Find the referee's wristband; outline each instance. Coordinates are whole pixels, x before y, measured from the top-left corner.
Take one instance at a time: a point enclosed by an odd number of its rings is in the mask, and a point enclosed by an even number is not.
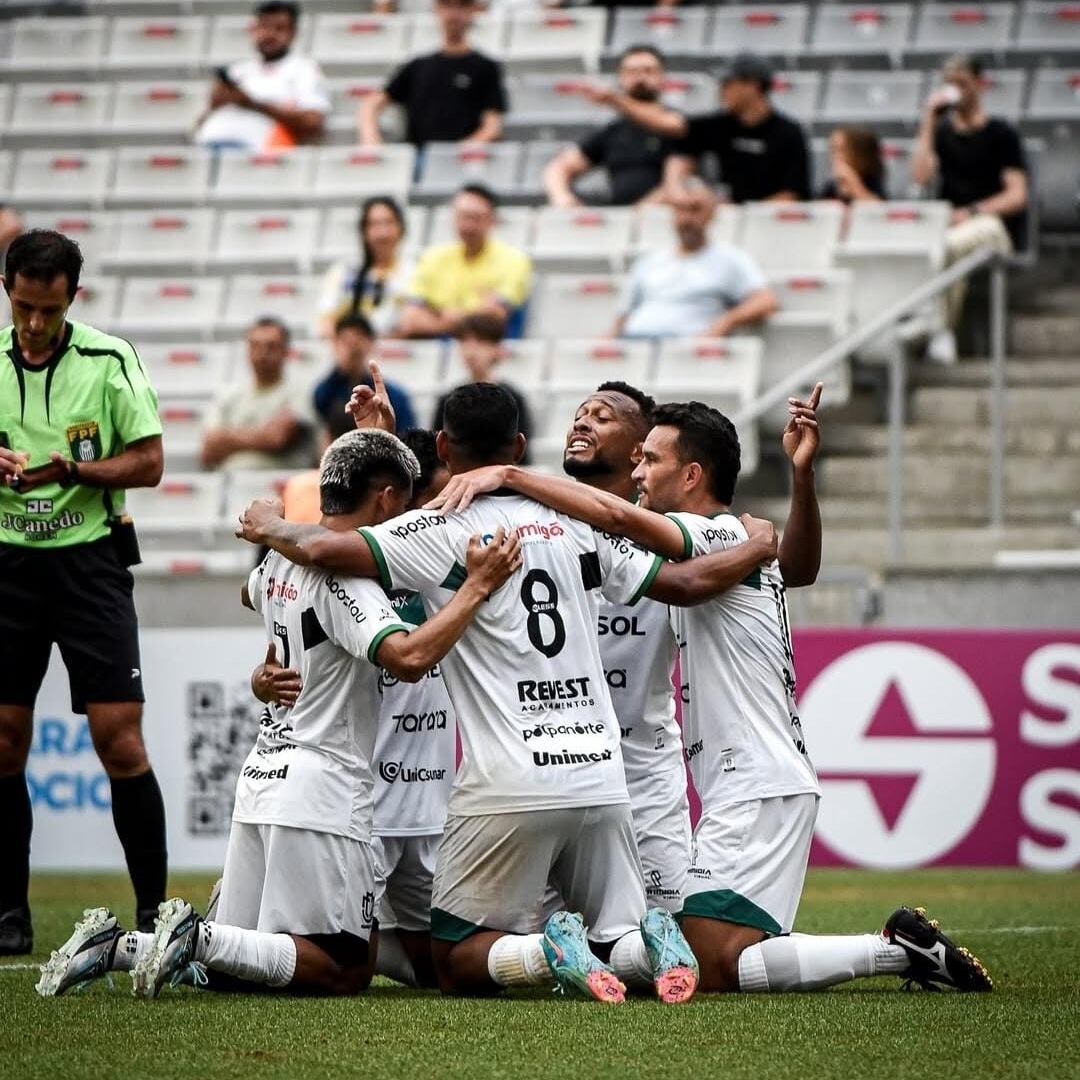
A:
[[[66,463],[67,467],[67,473],[66,477],[59,481],[60,487],[64,488],[68,488],[78,483],[80,479],[77,462],[69,459]]]

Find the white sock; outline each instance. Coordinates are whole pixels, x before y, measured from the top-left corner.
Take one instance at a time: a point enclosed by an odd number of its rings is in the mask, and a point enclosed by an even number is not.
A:
[[[617,940],[612,948],[609,964],[619,978],[626,986],[640,988],[651,987],[653,983],[653,973],[643,938],[639,930],[634,930]]]
[[[744,950],[739,959],[738,970],[740,991],[789,991],[818,989],[865,976],[902,972],[911,963],[902,947],[891,944],[877,934],[845,936],[819,936],[793,934],[763,941]]]
[[[116,945],[111,964],[111,970],[123,972],[131,971],[137,963],[151,947],[155,935],[151,933],[142,933],[135,931],[130,931],[123,934]]]
[[[284,987],[292,980],[296,963],[296,944],[288,934],[262,932],[213,922],[203,922],[194,958],[205,964],[208,968],[246,980],[274,987]]]
[[[389,978],[406,986],[415,987],[419,985],[414,968],[397,934],[392,930],[379,930],[375,973]]]
[[[499,985],[509,987],[553,985],[554,979],[541,945],[543,934],[506,935],[496,940],[491,947],[488,956],[488,971],[493,981]]]

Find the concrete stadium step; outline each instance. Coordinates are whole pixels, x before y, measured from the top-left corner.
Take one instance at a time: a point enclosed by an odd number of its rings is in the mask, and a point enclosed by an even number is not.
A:
[[[1022,356],[1032,355],[1080,358],[1080,314],[1041,314],[1016,314],[1011,317],[1009,326],[1012,348],[1015,353]]]
[[[1023,356],[1009,355],[1006,361],[1006,385],[1021,387],[1080,386],[1080,336],[1078,336],[1072,358],[1051,355]],[[955,365],[943,366],[927,363],[917,366],[912,373],[912,384],[920,387],[931,386],[987,388],[992,373],[990,362],[987,358],[965,359]]]
[[[983,425],[989,422],[990,391],[961,387],[926,387],[917,387],[911,394],[909,421],[918,424],[966,425]],[[1022,387],[1012,387],[1007,393],[1006,414],[1009,422],[1038,425],[1073,425],[1080,414],[1080,386],[1069,386],[1064,391],[1056,387]]]
[[[925,425],[908,426],[904,431],[903,444],[906,453],[971,454],[989,455],[992,440],[988,427]],[[828,456],[879,456],[888,454],[889,432],[887,427],[874,424],[850,424],[828,429],[826,439]],[[1060,425],[1041,429],[1014,424],[1006,427],[1006,453],[1034,455],[1073,451],[1071,430]]]

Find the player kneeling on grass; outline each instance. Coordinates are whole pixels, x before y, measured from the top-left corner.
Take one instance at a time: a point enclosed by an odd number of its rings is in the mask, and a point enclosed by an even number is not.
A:
[[[160,906],[154,934],[125,933],[106,909],[89,910],[67,942],[45,963],[37,989],[46,997],[114,970],[131,970],[137,996],[154,997],[166,982],[188,981],[221,989],[250,989],[253,985],[344,996],[365,989],[372,975],[379,885],[371,846],[373,778],[371,764],[376,735],[379,666],[403,680],[416,680],[442,659],[489,596],[496,593],[521,562],[519,542],[499,529],[485,546],[477,535],[467,544],[465,581],[443,609],[410,634],[377,584],[294,565],[272,552],[253,573],[244,590],[244,601],[263,615],[268,637],[278,643],[284,665],[298,670],[303,686],[293,706],[272,705],[263,716],[257,741],[241,770],[216,919],[205,922],[185,900],[171,899]],[[320,478],[322,523],[329,531],[346,532],[388,520],[404,511],[418,467],[415,455],[393,436],[379,431],[352,431],[333,442],[323,459]]]
[[[701,991],[787,991],[817,989],[862,976],[893,974],[931,989],[943,985],[962,990],[990,990],[992,983],[980,961],[951,942],[919,909],[899,908],[878,935],[818,936],[791,933],[803,886],[820,793],[816,773],[809,758],[795,699],[795,670],[786,605],[782,556],[703,605],[672,609],[685,686],[684,741],[703,811],[695,831],[680,925],[700,965]],[[475,495],[508,488],[671,558],[706,557],[746,542],[745,526],[730,512],[740,467],[740,444],[733,424],[721,413],[699,402],[657,406],[633,476],[641,496],[639,505],[584,485],[505,465],[454,478],[429,507],[445,512],[470,506]],[[792,517],[806,519],[800,529],[815,575],[821,535],[812,471],[819,441],[816,415],[820,386],[806,403],[793,400],[783,444],[793,466]]]

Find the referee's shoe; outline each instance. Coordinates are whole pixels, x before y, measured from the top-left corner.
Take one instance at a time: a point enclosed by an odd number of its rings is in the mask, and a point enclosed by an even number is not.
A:
[[[27,955],[33,950],[33,932],[29,908],[16,908],[0,913],[0,956]]]

